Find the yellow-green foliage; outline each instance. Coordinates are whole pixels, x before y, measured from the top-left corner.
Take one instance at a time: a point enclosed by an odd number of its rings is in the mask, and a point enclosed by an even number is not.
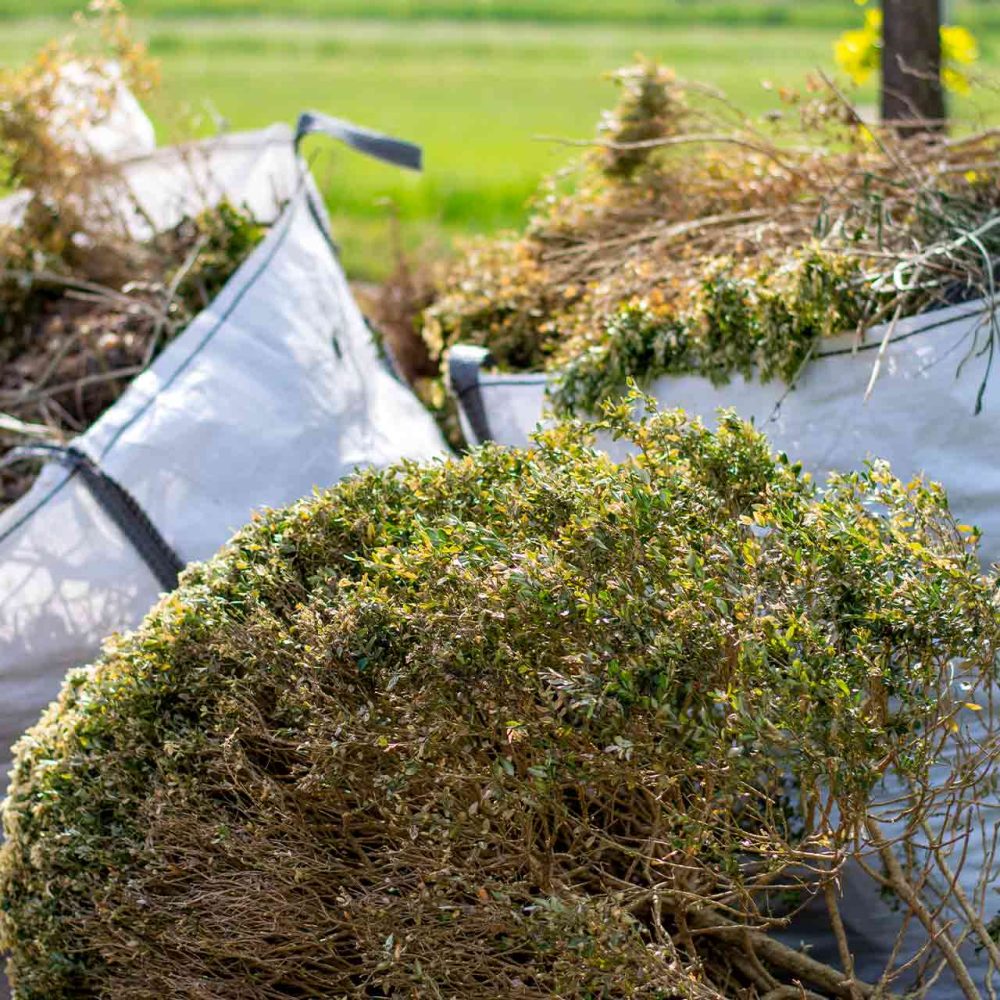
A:
[[[811,871],[834,870],[851,846],[875,782],[888,770],[912,780],[919,816],[937,748],[993,673],[999,632],[992,585],[979,576],[972,540],[952,523],[939,488],[896,482],[883,467],[837,479],[821,492],[749,427],[726,415],[715,434],[673,412],[632,422],[630,399],[595,428],[568,425],[542,436],[535,451],[484,448],[459,460],[366,472],[286,509],[263,514],[212,561],[190,570],[133,635],[114,640],[96,666],[70,675],[59,701],[20,743],[4,819],[7,841],[0,855],[0,947],[9,948],[18,1000],[342,997],[704,998],[734,995],[746,986],[745,934],[672,938],[680,929],[759,921],[754,886],[793,881],[804,856]],[[593,429],[626,439],[639,457],[618,464],[589,444]],[[777,982],[803,977],[791,952],[767,963]],[[961,777],[971,789],[981,777],[971,764]],[[970,683],[956,702],[955,671]]]

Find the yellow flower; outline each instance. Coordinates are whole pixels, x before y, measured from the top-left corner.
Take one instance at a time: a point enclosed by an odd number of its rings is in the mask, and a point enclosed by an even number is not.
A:
[[[865,10],[864,24],[862,28],[846,31],[834,43],[835,64],[857,84],[863,84],[880,65],[881,49],[882,11],[876,7]],[[971,89],[969,76],[961,67],[974,63],[979,56],[978,45],[974,36],[964,26],[946,25],[941,28],[942,69],[941,74],[942,83],[949,90],[966,95]],[[855,0],[860,6],[868,0]]]
[[[979,56],[978,45],[974,36],[964,27],[952,25],[942,26],[940,33],[941,38],[942,60],[947,63],[952,62],[968,65],[976,61]]]
[[[857,84],[864,83],[879,64],[879,53],[881,22],[881,10],[868,10],[865,14],[865,24],[863,28],[844,32],[834,44],[834,54],[837,65]]]
[[[947,90],[963,95],[967,95],[971,89],[969,78],[962,70],[949,66],[943,66],[941,70],[941,79],[944,86]]]
[[[974,36],[966,28],[950,25],[941,27],[942,71],[942,82],[947,89],[966,95],[971,89],[969,77],[960,67],[974,63],[979,55],[978,45]]]

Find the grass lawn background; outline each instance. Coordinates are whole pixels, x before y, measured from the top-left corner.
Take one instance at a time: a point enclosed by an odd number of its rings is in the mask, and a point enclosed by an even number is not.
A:
[[[201,131],[210,131],[210,107],[237,129],[293,120],[298,111],[311,106],[424,144],[426,172],[419,177],[377,164],[321,140],[310,140],[316,172],[328,199],[347,268],[356,276],[378,278],[390,267],[388,199],[398,208],[407,244],[439,253],[453,236],[521,225],[538,180],[577,155],[567,147],[536,139],[542,134],[584,139],[592,134],[600,109],[614,102],[614,90],[601,74],[642,52],[675,67],[680,75],[718,84],[748,108],[761,111],[778,106],[777,95],[760,84],[794,85],[816,66],[832,71],[832,42],[842,28],[861,19],[853,0],[806,0],[800,3],[695,3],[691,0],[606,0],[601,4],[564,0],[495,2],[359,0],[215,0],[198,4],[180,0],[145,0],[129,6],[143,16],[136,25],[164,66],[161,106],[152,110],[164,140],[178,129],[176,107],[202,118]],[[0,0],[0,64],[14,65],[68,26],[66,18],[36,16],[73,9],[73,0]],[[976,27],[982,51],[980,70],[995,73],[1000,66],[1000,21],[986,4],[957,4],[958,19]],[[1000,111],[1000,91],[983,89],[974,98],[954,101],[955,115],[976,122],[995,122]],[[874,103],[874,89],[860,91],[858,101]],[[281,20],[258,13],[281,10]]]

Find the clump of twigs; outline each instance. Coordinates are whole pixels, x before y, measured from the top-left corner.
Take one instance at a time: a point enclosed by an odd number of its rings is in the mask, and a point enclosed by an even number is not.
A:
[[[380,283],[352,282],[352,289],[378,340],[390,356],[397,371],[408,383],[434,418],[449,444],[458,451],[465,447],[454,399],[445,389],[440,373],[440,366],[421,333],[423,312],[435,301],[445,263],[441,248],[425,244],[418,252],[411,252],[404,245],[401,222],[394,205],[389,204],[391,245],[394,259],[393,271]]]
[[[4,166],[3,185],[16,190],[0,228],[0,509],[17,498],[33,481],[33,469],[25,464],[3,467],[2,458],[16,446],[39,440],[64,441],[86,429],[216,293],[263,235],[260,223],[228,202],[181,222],[169,231],[136,236],[144,209],[126,182],[123,169],[88,144],[87,135],[110,115],[124,85],[140,96],[149,93],[156,83],[156,68],[132,37],[124,14],[116,0],[97,0],[78,18],[75,33],[46,47],[23,68],[0,74],[0,161]]]
[[[262,237],[264,228],[245,212],[224,201],[145,243],[131,246],[136,265],[131,279],[107,284],[74,275],[70,270],[0,268],[0,279],[18,285],[22,295],[19,312],[7,313],[11,334],[0,373],[0,452],[39,439],[63,442],[88,428],[175,336],[215,297],[233,271]],[[29,486],[33,476],[31,468],[20,465],[0,471],[0,507],[13,501]]]
[[[387,201],[390,230],[390,242],[394,265],[389,277],[377,284],[355,282],[352,286],[366,315],[391,355],[401,374],[413,385],[418,385],[425,380],[436,376],[438,370],[419,331],[421,314],[433,301],[436,289],[434,260],[439,256],[433,252],[410,253],[404,245],[402,227],[395,205]]]
[[[1000,967],[995,925],[997,705],[993,699],[1000,634],[994,583],[980,576],[973,537],[952,521],[940,487],[896,481],[882,465],[816,486],[730,413],[714,432],[673,412],[631,418],[643,400],[629,397],[593,426],[566,424],[542,435],[531,451],[486,447],[457,460],[365,472],[287,509],[264,513],[211,562],[191,569],[134,634],[113,641],[96,667],[71,674],[58,701],[18,746],[0,856],[0,938],[19,1000],[201,998],[377,997],[756,1000],[930,996],[946,979],[972,1000]],[[918,949],[886,947],[874,977],[855,975],[837,884],[854,864],[898,906],[898,926],[922,931]],[[820,960],[775,937],[810,902],[828,912],[833,958]],[[592,445],[597,432],[623,439],[636,457],[617,463]]]
[[[543,191],[525,235],[476,242],[453,270],[438,300],[426,314],[425,335],[437,357],[458,340],[486,344],[501,368],[560,371],[555,402],[565,410],[593,409],[600,400],[618,394],[630,376],[644,382],[663,374],[698,372],[722,382],[737,372],[790,381],[806,362],[821,336],[863,331],[879,322],[967,299],[993,297],[1000,233],[1000,135],[994,130],[955,137],[932,133],[905,138],[864,122],[831,79],[812,77],[802,92],[781,91],[781,106],[762,118],[751,117],[713,87],[678,80],[655,62],[641,62],[614,75],[623,95],[619,108],[603,118],[597,138],[580,143],[588,148],[575,189],[563,194],[556,180]],[[997,330],[987,323],[969,351],[994,353]]]

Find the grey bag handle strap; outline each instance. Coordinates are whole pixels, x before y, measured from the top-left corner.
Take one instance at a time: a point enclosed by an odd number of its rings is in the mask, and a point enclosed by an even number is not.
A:
[[[422,148],[418,145],[367,129],[316,111],[306,111],[301,114],[296,127],[295,144],[297,149],[304,136],[312,134],[322,134],[338,139],[354,149],[387,163],[409,169],[418,171],[422,169]]]
[[[488,419],[481,392],[480,381],[481,370],[492,363],[490,352],[484,347],[465,344],[457,344],[448,351],[448,379],[452,389],[456,395],[476,440],[470,443],[476,445],[492,440]]]
[[[184,564],[160,533],[140,505],[128,491],[102,469],[88,456],[77,448],[40,443],[13,449],[0,463],[5,466],[24,459],[38,458],[56,462],[81,477],[88,490],[105,513],[122,532],[146,564],[161,586],[169,592],[177,586],[178,576]]]

